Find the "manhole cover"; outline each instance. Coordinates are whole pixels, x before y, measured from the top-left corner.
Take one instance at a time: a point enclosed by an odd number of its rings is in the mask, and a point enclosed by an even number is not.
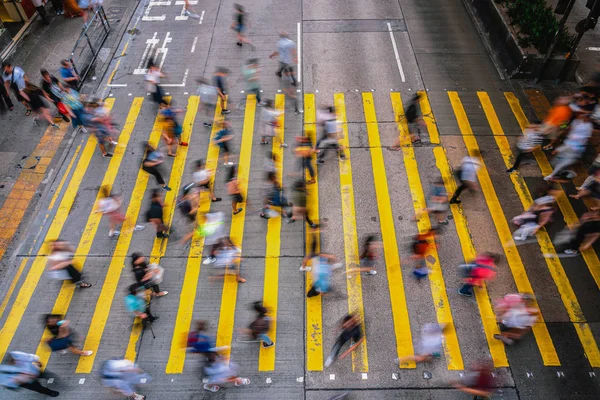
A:
[[[18,163],[17,168],[22,169],[35,169],[40,159],[39,155],[34,157],[30,156],[23,156],[20,162]]]

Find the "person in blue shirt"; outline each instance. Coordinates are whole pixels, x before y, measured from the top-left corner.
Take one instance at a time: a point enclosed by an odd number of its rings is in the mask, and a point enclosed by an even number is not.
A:
[[[223,158],[225,166],[230,166],[234,163],[229,161],[229,156],[230,152],[229,143],[233,137],[231,129],[231,124],[227,121],[223,120],[221,123],[221,129],[215,134],[214,141],[219,147],[221,151]]]
[[[38,393],[53,397],[58,397],[60,392],[42,386],[38,380],[42,374],[41,368],[42,366],[37,355],[16,351],[12,351],[9,355],[7,362],[0,366],[0,385],[6,387],[7,389],[16,391],[20,388],[25,388]]]
[[[5,89],[7,94],[11,88],[18,102],[20,102],[27,108],[26,115],[29,116],[32,111],[28,103],[30,100],[25,92],[26,84],[26,78],[24,70],[20,67],[14,66],[9,62],[2,62],[2,80],[4,81]]]
[[[78,85],[80,81],[80,77],[78,75],[75,71],[71,63],[67,60],[61,60],[61,67],[59,70],[62,80],[69,86],[74,89],[77,89]]]

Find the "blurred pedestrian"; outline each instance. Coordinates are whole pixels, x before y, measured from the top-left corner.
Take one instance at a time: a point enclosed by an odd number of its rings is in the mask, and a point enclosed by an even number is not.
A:
[[[62,103],[61,98],[63,97],[64,93],[62,86],[59,80],[48,72],[47,70],[43,69],[41,70],[42,80],[42,90],[45,97],[48,101],[53,103],[56,107],[63,120],[66,122],[70,122],[69,115],[70,117],[69,109]]]
[[[258,59],[254,58],[248,60],[244,65],[242,71],[246,85],[246,92],[249,94],[255,94],[258,106],[262,107],[266,104],[261,100],[260,77],[260,68]]]
[[[414,361],[415,363],[428,362],[436,358],[440,358],[443,348],[443,340],[444,334],[448,329],[448,325],[442,325],[435,323],[425,323],[421,330],[420,342],[418,354],[397,359],[396,362],[401,365],[409,361]]]
[[[545,136],[540,125],[530,123],[523,133],[523,137],[519,139],[515,158],[513,164],[506,172],[510,173],[518,169],[522,161],[526,155],[530,154],[539,149],[545,140]]]
[[[233,243],[229,237],[225,235],[219,241],[211,251],[215,251],[213,267],[219,268],[224,271],[223,278],[227,275],[234,275],[238,283],[244,283],[247,281],[241,275],[241,249]]]
[[[63,94],[61,98],[61,102],[70,110],[71,117],[71,122],[74,128],[79,129],[84,133],[88,132],[85,126],[90,124],[91,120],[91,116],[87,113],[83,104],[80,97],[79,93],[75,90],[68,86],[65,86],[64,89]]]
[[[206,169],[206,166],[204,160],[200,159],[196,161],[195,167],[195,171],[193,173],[193,179],[196,186],[201,190],[207,190],[212,202],[217,202],[223,200],[220,198],[215,196],[214,191],[214,171]]]
[[[225,216],[223,212],[214,212],[205,214],[205,222],[199,225],[199,230],[201,234],[205,239],[204,243],[205,247],[210,247],[209,255],[203,263],[203,265],[207,265],[214,264],[217,260],[216,256],[221,240],[226,236],[224,220]]]
[[[232,214],[235,215],[241,212],[243,208],[237,206],[245,201],[241,193],[241,190],[239,186],[239,182],[237,172],[237,166],[231,166],[228,171],[227,183],[226,183],[228,194],[230,195],[231,201]]]
[[[7,107],[11,112],[14,108],[14,106],[8,92],[4,81],[2,78],[2,74],[0,74],[0,111],[4,111]]]
[[[223,119],[219,124],[219,131],[215,135],[213,141],[218,146],[220,150],[220,154],[223,158],[224,164],[226,166],[232,166],[235,164],[230,161],[229,157],[231,152],[230,147],[231,142],[233,138],[233,134],[230,122]]]
[[[586,213],[581,216],[580,221],[573,234],[563,251],[564,255],[576,256],[581,252],[591,248],[594,243],[600,236],[600,210],[594,210]]]
[[[126,359],[112,359],[105,361],[102,365],[101,372],[102,382],[103,386],[110,389],[110,390],[133,400],[145,400],[146,396],[139,394],[136,387],[142,383],[147,383],[151,378],[141,369],[131,361]]]
[[[464,393],[474,396],[473,400],[482,400],[489,399],[494,390],[495,382],[495,378],[492,371],[492,366],[486,361],[485,361],[475,365],[466,371],[465,372],[463,378],[459,381],[451,382],[452,386]]]
[[[267,334],[271,326],[271,318],[267,315],[268,311],[261,301],[257,301],[252,304],[252,308],[257,314],[254,320],[244,332],[248,334],[253,340],[258,340],[262,342],[262,347],[265,348],[273,347],[275,343]]]
[[[159,106],[163,104],[168,104],[164,97],[163,91],[160,85],[161,78],[165,78],[165,74],[160,71],[159,67],[154,64],[152,59],[150,60],[147,73],[145,76],[147,91],[152,94],[154,100]]]
[[[32,111],[28,104],[29,98],[25,92],[26,84],[26,76],[24,70],[20,67],[14,66],[9,62],[6,61],[2,63],[2,79],[4,82],[6,92],[12,90],[18,102],[20,102],[27,108],[26,116],[30,115]]]
[[[316,176],[314,168],[312,164],[312,160],[313,156],[316,152],[316,150],[313,146],[310,138],[306,136],[296,136],[296,144],[295,153],[298,159],[300,174],[303,174],[305,168],[307,170],[310,178],[306,183],[308,184],[312,184],[316,182]]]
[[[239,4],[234,4],[234,13],[232,25],[232,29],[236,32],[237,42],[236,44],[241,47],[244,43],[249,44],[254,51],[255,47],[252,42],[248,38],[245,33],[247,26],[247,14],[243,6]]]
[[[281,32],[279,41],[277,43],[277,49],[268,57],[271,58],[278,56],[279,63],[279,67],[276,73],[278,77],[282,78],[284,73],[287,73],[290,79],[292,86],[297,86],[293,65],[297,63],[297,48],[295,43],[289,38],[289,34],[286,32]]]
[[[124,297],[124,302],[126,310],[134,315],[134,317],[141,319],[143,323],[149,322],[152,323],[160,318],[151,314],[149,297],[147,294],[147,290],[144,286],[140,286],[137,282],[128,287],[128,294]]]
[[[69,323],[62,315],[54,314],[46,314],[44,318],[45,327],[49,332],[51,336],[47,343],[52,351],[62,351],[66,353],[67,350],[74,354],[82,356],[88,356],[94,353],[90,350],[81,350],[77,348],[75,344],[76,338],[75,332],[70,328]]]
[[[59,71],[61,78],[65,84],[72,88],[77,90],[81,81],[80,77],[76,72],[72,64],[69,60],[64,59],[60,62],[61,66]]]
[[[119,235],[121,231],[115,230],[116,225],[123,223],[126,219],[124,214],[121,209],[122,205],[121,196],[111,193],[110,186],[106,185],[100,188],[101,197],[98,202],[98,208],[96,212],[101,213],[109,217],[109,237],[114,237]]]
[[[216,87],[210,84],[208,80],[200,77],[197,81],[198,84],[197,93],[200,98],[200,107],[199,111],[204,111],[206,120],[202,123],[205,127],[210,128],[212,127],[212,122],[216,105],[220,97],[218,91]]]
[[[499,324],[500,334],[495,334],[494,338],[501,341],[507,345],[511,345],[522,338],[525,334],[531,331],[532,327],[539,318],[540,312],[536,306],[532,295],[519,293],[517,294],[507,294],[496,306],[496,313]]]
[[[368,275],[375,275],[378,273],[375,269],[378,257],[377,252],[382,248],[382,243],[376,235],[369,235],[364,239],[362,251],[360,257],[360,263],[359,272],[364,272]]]
[[[64,0],[51,0],[52,5],[56,15],[60,15],[64,14],[63,1]]]
[[[437,248],[436,239],[438,230],[435,227],[418,234],[413,237],[412,246],[412,254],[411,259],[416,261],[413,272],[413,274],[419,281],[430,273],[430,271],[427,265],[426,258],[429,253]]]
[[[414,144],[421,143],[419,125],[422,121],[420,106],[419,104],[421,100],[420,94],[416,93],[411,98],[408,103],[405,107],[405,112],[404,116],[408,129],[408,133],[412,143]],[[391,150],[400,150],[400,138],[398,138]]]
[[[64,0],[63,4],[64,10],[63,14],[67,18],[78,17],[83,15],[83,12],[79,6],[77,0]]]
[[[283,187],[279,183],[276,173],[270,171],[267,175],[268,186],[264,202],[264,206],[260,216],[262,218],[269,219],[273,213],[271,208],[276,207],[280,208],[281,216],[290,219],[292,218],[292,211],[291,209],[292,205],[285,196]]]
[[[186,345],[190,352],[195,353],[199,353],[205,355],[217,354],[218,352],[228,348],[228,346],[215,347],[216,340],[214,336],[210,336],[205,333],[208,326],[208,322],[203,320],[198,320],[195,325],[195,329],[188,334]]]
[[[449,222],[447,217],[448,207],[448,195],[444,183],[442,179],[437,179],[431,186],[427,203],[427,207],[426,211],[435,218],[435,221],[440,225],[448,225]]]
[[[315,229],[319,226],[311,220],[309,214],[307,204],[307,196],[306,183],[302,180],[294,182],[292,196],[293,201],[292,214],[291,218],[287,222],[292,223],[296,220],[304,218],[311,229]]]
[[[313,286],[307,291],[307,297],[313,297],[321,294],[325,294],[331,291],[331,276],[333,271],[342,268],[342,264],[337,262],[335,255],[320,252],[314,256],[311,263],[312,267]],[[308,267],[300,270],[303,271],[309,271]]]
[[[0,365],[0,385],[12,391],[16,391],[21,388],[23,388],[52,397],[59,397],[59,392],[41,385],[39,381],[43,374],[42,369],[42,365],[38,356],[34,354],[30,354],[18,351],[11,351],[8,355],[4,363]]]
[[[536,199],[526,211],[512,219],[512,222],[519,227],[513,234],[513,238],[516,240],[524,241],[533,236],[542,228],[544,227],[552,221],[552,217],[556,210],[555,203],[556,199],[550,195],[546,195]]]
[[[189,16],[195,19],[200,19],[200,17],[193,8],[194,7],[191,7],[189,0],[184,0],[184,14],[185,16]]]
[[[39,126],[38,117],[42,117],[44,119],[54,128],[60,127],[54,123],[53,119],[50,115],[49,110],[43,100],[44,96],[42,90],[34,84],[27,82],[26,87],[24,91],[27,95],[29,99],[28,103],[31,111],[33,111],[35,115],[34,118],[34,123]]]
[[[227,108],[227,88],[226,79],[230,71],[227,68],[219,67],[216,71],[213,78],[214,86],[217,91],[221,106],[221,114],[228,114],[231,112]]]
[[[144,255],[138,251],[131,254],[132,268],[138,287],[142,286],[152,290],[151,295],[155,297],[161,297],[166,296],[169,292],[160,290],[159,285],[162,280],[162,276],[164,272],[163,268],[155,264],[148,264]]]
[[[167,155],[175,158],[178,146],[182,146],[187,147],[189,144],[181,139],[183,131],[183,128],[176,118],[176,115],[182,113],[182,110],[172,108],[171,104],[161,104],[159,110],[163,123],[162,136],[167,146],[168,151]]]
[[[239,366],[236,364],[215,353],[213,353],[208,355],[206,363],[203,368],[204,374],[208,382],[203,385],[204,389],[211,392],[216,392],[220,390],[222,386],[228,383],[232,383],[236,386],[243,386],[248,385],[251,383],[250,379],[241,377],[238,375]]]
[[[484,284],[486,282],[494,279],[497,273],[496,263],[498,258],[496,255],[489,253],[482,253],[477,255],[475,260],[469,263],[460,266],[463,277],[463,286],[458,290],[458,294],[468,297],[473,297],[473,287],[476,286],[481,288]]]
[[[261,112],[261,121],[262,129],[261,140],[260,144],[269,144],[269,137],[274,141],[277,136],[277,130],[280,126],[279,119],[282,113],[274,108],[273,100],[267,99],[264,104],[263,108]],[[287,144],[280,142],[280,147],[287,148]]]
[[[166,191],[170,191],[171,189],[165,182],[161,172],[161,165],[164,161],[164,156],[159,150],[155,148],[147,142],[145,142],[144,145],[145,154],[142,163],[142,169],[152,175],[156,178],[158,184]]]
[[[571,98],[568,96],[559,96],[554,101],[553,105],[544,119],[541,127],[540,128],[542,134],[550,140],[549,144],[543,147],[544,150],[554,150],[555,145],[560,141],[563,132],[565,132],[572,117],[572,111],[569,105]]]
[[[330,367],[334,361],[343,359],[359,347],[364,340],[364,337],[361,326],[361,321],[358,315],[354,313],[350,313],[343,318],[340,324],[341,333],[339,335],[331,351],[324,364],[326,368]],[[347,350],[338,357],[340,351],[344,344],[351,340],[351,345]]]
[[[164,205],[162,192],[158,189],[153,189],[151,197],[151,203],[149,208],[146,214],[147,221],[151,223],[155,228],[156,232],[156,237],[160,239],[164,239],[169,237],[168,233],[169,229],[164,223],[163,218],[163,209]]]
[[[49,23],[46,12],[45,7],[46,0],[31,0],[31,4],[35,7],[42,21],[45,25],[49,25]]]
[[[320,118],[324,118],[320,122],[322,123],[324,135],[317,143],[317,152],[318,154],[316,164],[324,164],[324,157],[327,151],[333,149],[337,151],[340,160],[345,160],[345,156],[343,147],[340,142],[344,135],[342,127],[333,107],[328,108],[329,113],[322,113]]]
[[[51,245],[50,255],[48,257],[49,275],[52,279],[59,280],[68,280],[72,283],[81,288],[91,288],[91,284],[83,281],[83,277],[81,273],[74,265],[74,254],[75,250],[71,244],[66,241],[57,238]]]
[[[459,199],[460,194],[466,189],[470,191],[475,191],[478,189],[477,180],[477,172],[481,166],[480,158],[481,156],[478,150],[473,150],[470,156],[466,156],[462,159],[460,168],[455,171],[455,177],[460,184],[453,195],[448,204],[458,204],[462,202]]]
[[[594,203],[593,209],[600,209],[600,170],[596,170],[594,173],[589,175],[581,186],[582,187],[577,188],[578,192],[570,197],[574,199],[582,199],[591,198]]]

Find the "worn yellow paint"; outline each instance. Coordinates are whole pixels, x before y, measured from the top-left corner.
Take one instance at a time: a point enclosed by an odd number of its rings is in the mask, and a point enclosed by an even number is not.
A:
[[[418,93],[421,97],[420,104],[421,112],[428,131],[429,136],[431,144],[439,144],[440,142],[439,134],[434,114],[433,114],[429,100],[426,91],[418,91]]]

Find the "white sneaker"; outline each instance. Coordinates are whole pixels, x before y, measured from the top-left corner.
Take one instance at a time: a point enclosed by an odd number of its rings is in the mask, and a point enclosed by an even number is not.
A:
[[[312,270],[313,269],[309,266],[305,266],[307,267],[300,267],[300,272],[308,272]]]
[[[191,13],[189,10],[184,10],[184,15],[188,16],[192,14]]]
[[[228,162],[223,164],[226,166],[231,166],[235,164],[232,162]]]
[[[82,354],[82,356],[89,356],[93,354],[93,351],[89,350],[85,351]]]
[[[88,130],[83,126],[81,126],[81,132],[86,133],[88,133]]]
[[[117,145],[118,143],[118,142],[111,140],[111,144],[113,145]]]
[[[146,226],[144,225],[137,225],[134,227],[134,231],[140,231],[144,230]]]
[[[368,275],[376,275],[377,273],[377,271],[375,270],[372,270],[364,272]]]
[[[110,231],[108,236],[111,237],[118,236],[120,233],[120,231]]]
[[[330,355],[326,360],[324,364],[324,365],[326,368],[330,367],[334,360],[333,359]]]
[[[216,262],[216,258],[214,257],[208,257],[203,263],[203,265],[208,265],[212,264]]]

